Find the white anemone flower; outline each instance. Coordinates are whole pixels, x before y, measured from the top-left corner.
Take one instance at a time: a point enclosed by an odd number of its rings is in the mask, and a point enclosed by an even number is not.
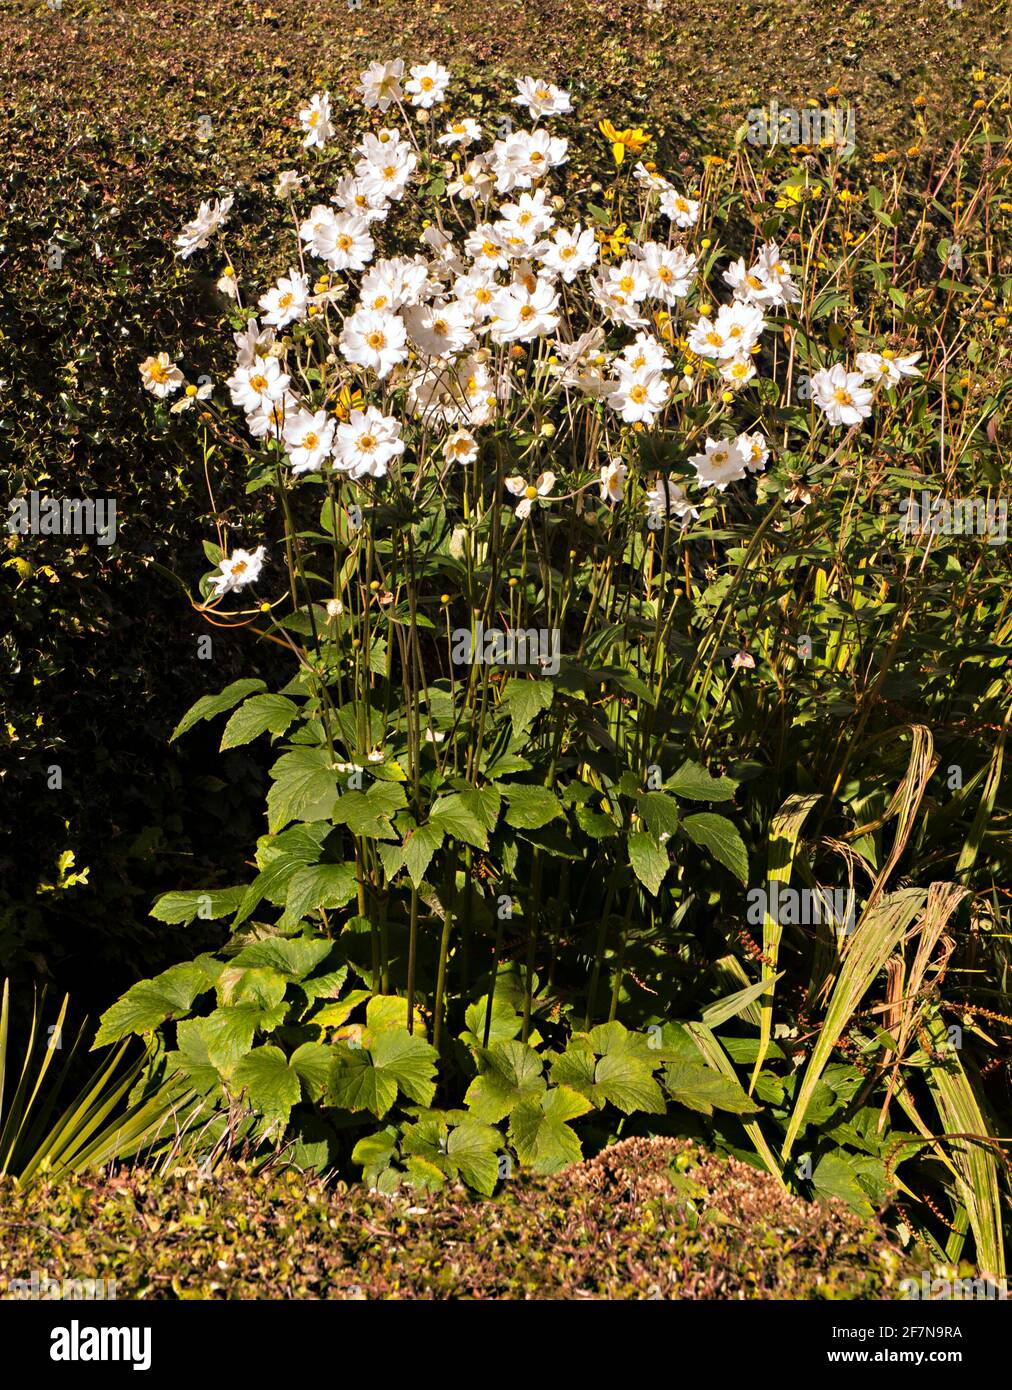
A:
[[[404,444],[400,437],[400,424],[395,418],[383,416],[375,407],[369,406],[366,410],[352,409],[348,422],[338,425],[333,449],[336,467],[356,480],[366,476],[381,478],[386,476],[390,461],[404,452]]]
[[[382,113],[403,96],[401,84],[404,72],[403,60],[398,59],[390,62],[373,62],[360,75],[360,91],[364,105],[368,108],[376,108]]]
[[[764,470],[770,454],[768,442],[761,431],[737,435],[736,442],[745,457],[745,468],[752,473],[757,473]]]
[[[154,356],[150,356],[140,363],[139,368],[143,386],[158,399],[163,399],[177,391],[184,382],[184,374],[165,352],[161,352]]]
[[[753,358],[749,355],[737,355],[729,359],[722,360],[719,365],[720,376],[732,388],[740,388],[744,386],[756,376],[756,368]]]
[[[505,270],[508,264],[508,256],[498,229],[487,223],[479,223],[466,237],[464,245],[465,253],[475,262],[475,267],[483,271]]]
[[[233,339],[237,348],[237,366],[242,367],[250,366],[257,356],[266,357],[270,355],[276,338],[275,330],[270,327],[261,328],[255,317],[248,321],[245,331],[233,333]]]
[[[757,306],[736,301],[730,305],[721,306],[714,321],[702,314],[687,337],[690,351],[701,357],[722,360],[745,356],[757,342],[766,324],[762,312]]]
[[[536,120],[542,117],[569,113],[572,108],[571,95],[555,85],[528,76],[514,79],[518,94],[513,100],[514,104],[525,107]]]
[[[602,500],[615,505],[623,500],[625,479],[628,470],[626,465],[619,459],[614,459],[608,464],[600,466],[600,495]]]
[[[213,382],[206,382],[200,386],[188,385],[183,396],[170,409],[170,413],[177,414],[185,412],[210,397],[213,391]]]
[[[261,545],[253,553],[242,549],[235,549],[231,555],[222,558],[219,565],[221,573],[211,581],[211,587],[218,597],[257,582],[266,556],[265,547]]]
[[[364,193],[371,198],[398,201],[402,198],[412,173],[417,165],[417,157],[404,143],[398,143],[374,158],[367,156],[356,163],[355,172],[362,184]]]
[[[694,226],[698,219],[699,207],[699,202],[688,198],[678,193],[672,188],[668,188],[661,192],[660,205],[660,211],[680,229],[684,230]]]
[[[675,516],[685,527],[690,519],[698,519],[698,510],[692,506],[682,488],[669,480],[659,479],[646,493],[644,498],[648,519],[660,521]]]
[[[388,376],[393,367],[407,359],[407,334],[404,322],[397,314],[380,310],[361,309],[347,318],[339,342],[340,351],[348,362],[374,371],[381,380]]]
[[[331,119],[331,109],[329,92],[313,94],[307,106],[299,111],[299,119],[305,133],[303,144],[305,148],[323,148],[327,141],[333,137],[334,129]]]
[[[612,391],[607,400],[608,405],[618,413],[624,422],[650,424],[667,403],[669,396],[669,387],[665,378],[656,372],[642,372],[622,375],[612,383]]]
[[[643,268],[648,278],[650,296],[658,299],[667,306],[687,296],[696,268],[696,256],[687,253],[680,245],[670,248],[655,242],[647,242],[638,249]]]
[[[689,462],[696,469],[698,482],[701,487],[713,487],[722,493],[730,483],[744,479],[746,475],[746,454],[738,440],[717,440],[707,437],[703,453],[690,456]]]
[[[749,273],[763,283],[763,289],[757,292],[755,297],[758,302],[773,307],[780,307],[800,301],[800,292],[793,282],[790,268],[783,262],[778,244],[771,240],[761,248],[756,261]]]
[[[235,199],[232,194],[219,201],[201,201],[196,218],[184,225],[181,234],[175,239],[175,245],[179,248],[176,254],[182,259],[188,259],[196,250],[205,248],[210,238],[225,222]]]
[[[267,438],[277,440],[281,439],[287,415],[299,409],[299,402],[292,393],[287,391],[278,400],[248,414],[246,424],[251,436],[258,439]]]
[[[505,479],[505,486],[509,492],[520,499],[516,507],[516,515],[519,520],[525,520],[529,515],[536,499],[547,497],[554,487],[556,479],[552,471],[544,471],[532,485],[519,475]]]
[[[899,357],[888,351],[881,354],[868,352],[857,353],[855,364],[857,369],[867,380],[874,381],[889,387],[895,386],[905,377],[915,378],[922,374],[915,364],[921,356],[920,352]]]
[[[453,299],[461,304],[474,323],[482,323],[493,314],[495,297],[500,288],[497,284],[492,273],[475,267],[469,274],[457,277],[452,288]]]
[[[230,389],[233,404],[242,408],[248,414],[261,409],[269,410],[271,405],[285,395],[291,378],[282,372],[278,359],[273,357],[266,358],[257,356],[248,367],[239,367],[227,383]]]
[[[300,409],[286,419],[283,432],[283,439],[293,472],[297,475],[309,471],[319,471],[331,451],[336,423],[323,409],[312,413],[304,409]]]
[[[669,370],[672,366],[672,361],[659,341],[648,332],[640,332],[633,343],[626,346],[615,360],[614,365],[617,371],[621,374]]]
[[[469,431],[460,429],[447,436],[443,443],[443,452],[448,462],[465,465],[471,463],[477,458],[478,452],[477,442]]]
[[[864,384],[865,378],[861,371],[848,372],[843,364],[838,363],[829,369],[823,369],[812,375],[811,384],[814,401],[824,413],[829,423],[834,426],[857,426],[871,414],[873,394]]]
[[[436,143],[440,146],[458,146],[465,147],[481,139],[482,129],[479,123],[471,118],[464,118],[452,122],[448,125],[444,134],[438,138]]]
[[[544,129],[528,132],[517,132],[494,144],[489,158],[492,171],[496,179],[496,190],[500,193],[510,192],[515,188],[528,188],[552,169],[568,161],[568,142],[560,137],[551,137]]]
[[[494,180],[484,156],[479,156],[472,159],[447,185],[447,193],[452,197],[467,201],[472,201],[489,196],[494,184]]]
[[[296,170],[286,170],[280,172],[274,187],[274,194],[279,200],[288,198],[293,195],[301,188],[303,180]]]
[[[426,110],[443,103],[450,80],[450,72],[436,61],[424,64],[412,66],[410,70],[411,75],[405,86],[405,90],[413,106]]]
[[[330,201],[349,214],[365,218],[367,222],[382,221],[388,214],[387,200],[383,197],[367,191],[361,179],[348,174],[339,181]]]
[[[494,306],[495,316],[491,326],[492,337],[499,342],[525,342],[553,331],[560,322],[558,294],[547,281],[539,279],[532,290],[522,284],[516,283],[502,290],[496,297]]]
[[[592,230],[583,228],[578,222],[573,229],[556,228],[551,240],[542,247],[538,257],[545,267],[562,278],[567,284],[572,282],[578,274],[588,270],[597,263],[599,248]]]
[[[259,299],[259,307],[264,310],[264,323],[280,329],[304,317],[307,311],[309,295],[309,283],[306,275],[292,268],[287,277],[281,277],[276,286]]]
[[[474,337],[472,320],[465,305],[456,300],[409,307],[404,310],[404,317],[408,332],[416,348],[425,356],[445,360],[455,357],[471,343]]]

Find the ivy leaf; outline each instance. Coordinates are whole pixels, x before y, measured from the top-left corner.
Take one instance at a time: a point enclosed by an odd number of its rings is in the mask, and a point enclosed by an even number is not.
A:
[[[301,1098],[301,1086],[299,1075],[291,1068],[283,1051],[271,1044],[252,1049],[236,1066],[232,1079],[234,1085],[245,1091],[245,1099],[251,1108],[260,1113],[270,1127],[283,1128],[288,1122],[291,1109]]]
[[[752,1114],[761,1108],[747,1094],[736,1080],[704,1064],[686,1061],[668,1064],[663,1074],[664,1085],[673,1099],[689,1108],[705,1115],[712,1115],[714,1108],[729,1111],[736,1114]]]
[[[349,863],[305,865],[297,869],[289,882],[284,914],[278,926],[283,930],[297,926],[310,912],[319,909],[336,909],[344,906],[356,897],[358,885],[355,865]]]
[[[859,1180],[858,1165],[863,1161],[842,1151],[825,1154],[817,1164],[812,1175],[812,1183],[815,1190],[822,1197],[839,1197],[864,1218],[869,1219],[874,1215],[874,1209],[868,1193]]]
[[[397,1098],[397,1081],[392,1075],[376,1068],[365,1049],[342,1049],[342,1053],[332,1068],[328,1083],[327,1102],[334,1106],[354,1112],[366,1110],[382,1119]]]
[[[554,696],[554,688],[548,679],[512,678],[503,685],[502,702],[509,712],[514,740],[523,737],[539,713],[550,707]]]
[[[538,1174],[551,1174],[580,1161],[582,1157],[582,1148],[578,1137],[566,1121],[585,1113],[592,1106],[586,1097],[563,1085],[548,1091],[538,1099],[524,1101],[513,1111],[510,1122],[510,1136],[522,1164]]]
[[[681,824],[681,828],[694,843],[709,850],[712,855],[735,875],[743,884],[747,884],[749,870],[747,850],[734,824],[726,818],[715,813],[705,812],[686,817]]]
[[[334,1059],[334,1049],[327,1045],[315,1042],[305,1042],[291,1054],[290,1066],[300,1079],[307,1098],[314,1102],[320,1100],[326,1091],[329,1075]]]
[[[198,1094],[206,1095],[212,1092],[221,1093],[221,1084],[218,1071],[210,1060],[203,1032],[204,1018],[180,1020],[177,1025],[176,1032],[178,1050],[167,1054],[168,1065],[184,1074]]]
[[[515,828],[533,830],[540,829],[562,815],[562,806],[553,792],[546,787],[501,783],[499,788],[509,802],[505,817],[507,823]]]
[[[479,816],[477,807],[467,803],[461,793],[452,793],[437,799],[430,814],[429,825],[485,851],[488,847],[486,828]]]
[[[326,939],[273,937],[257,941],[243,948],[232,960],[232,965],[246,967],[267,967],[291,980],[301,980],[326,959],[333,951],[333,943]]]
[[[92,1049],[116,1042],[131,1034],[144,1034],[152,1031],[171,1017],[178,1018],[189,1012],[197,996],[213,987],[218,966],[208,957],[201,957],[196,961],[176,965],[150,980],[140,982],[132,987],[101,1016],[99,1028]]]
[[[670,866],[670,862],[667,850],[661,846],[653,835],[644,831],[629,833],[627,841],[630,863],[638,879],[652,896],[656,896]]]
[[[372,1187],[376,1186],[380,1174],[389,1167],[397,1152],[397,1130],[393,1125],[389,1125],[374,1134],[363,1137],[356,1144],[352,1152],[352,1161],[363,1166],[363,1180]]]
[[[446,831],[444,826],[430,824],[415,828],[407,834],[403,848],[403,861],[412,883],[415,888],[419,887],[434,854],[442,844]]]
[[[371,1036],[397,1028],[406,1030],[408,1018],[407,1003],[405,998],[395,995],[375,995],[370,997],[366,1009],[366,1024]],[[425,1039],[426,1029],[421,1009],[415,1005],[414,1034]]]
[[[284,902],[288,883],[300,866],[314,863],[319,859],[322,843],[331,829],[328,825],[295,826],[279,835],[263,837],[258,843],[257,861],[262,869],[244,894],[232,923],[233,930],[246,920],[265,898],[276,905]]]
[[[514,1039],[522,1027],[522,1018],[510,1000],[497,993],[493,997],[489,1036],[489,1045]],[[465,1031],[460,1035],[462,1041],[473,1047],[482,1047],[488,1001],[488,995],[469,1005],[465,1013]]]
[[[437,1053],[423,1038],[409,1034],[405,1028],[392,1028],[372,1036],[368,1050],[341,1048],[332,1070],[329,1085],[329,1097],[332,1103],[352,1111],[367,1109],[381,1118],[396,1099],[398,1088],[411,1099],[425,1106],[430,1104],[435,1091],[433,1078]]]
[[[159,896],[149,914],[157,920],[174,925],[188,925],[199,917],[203,920],[218,920],[230,915],[236,910],[246,891],[243,886],[229,888],[187,891],[172,891]]]
[[[607,1100],[627,1115],[637,1111],[658,1114],[665,1113],[666,1108],[662,1091],[652,1075],[652,1066],[629,1050],[616,1050],[600,1058],[595,1069],[595,1097],[599,1103]]]
[[[269,830],[273,833],[283,829],[291,820],[316,821],[325,819],[331,814],[337,795],[337,780],[327,749],[314,747],[300,747],[282,755],[269,770],[273,781],[267,800]]]
[[[687,760],[682,765],[665,783],[666,790],[673,795],[684,799],[717,802],[729,800],[734,796],[737,784],[730,778],[723,776],[715,778],[700,764]]]
[[[332,818],[336,824],[345,824],[354,835],[377,839],[394,840],[398,838],[389,818],[408,803],[403,786],[399,783],[387,782],[377,782],[365,793],[358,791],[346,792],[340,796],[332,813]]]
[[[253,693],[266,690],[266,684],[263,680],[248,678],[233,682],[218,694],[203,696],[187,711],[177,725],[170,737],[170,744],[202,720],[209,719],[232,708]]]
[[[593,1098],[597,1060],[596,1055],[585,1036],[571,1039],[565,1051],[554,1059],[551,1065],[551,1079],[558,1086],[565,1086],[581,1093],[589,1099]]]
[[[206,1042],[208,1058],[221,1074],[230,1075],[232,1070],[251,1049],[258,1025],[270,1017],[262,1008],[252,1002],[218,1008],[203,1021],[203,1036]]]
[[[446,1146],[446,1154],[464,1180],[470,1187],[488,1197],[492,1194],[499,1175],[498,1155],[502,1140],[501,1134],[494,1127],[482,1124],[472,1117],[468,1117],[450,1131]]]
[[[652,791],[638,796],[636,802],[638,815],[648,831],[659,840],[662,834],[672,835],[677,831],[679,823],[679,814],[677,804],[671,797],[660,791]]]
[[[225,726],[220,745],[222,751],[245,744],[267,731],[279,734],[285,731],[299,712],[299,707],[284,695],[267,693],[253,696],[234,712]]]
[[[531,1047],[517,1040],[496,1044],[488,1050],[481,1049],[478,1057],[484,1069],[471,1083],[465,1096],[465,1104],[475,1119],[487,1123],[495,1123],[506,1117],[522,1100],[539,1096],[546,1088],[541,1057]]]

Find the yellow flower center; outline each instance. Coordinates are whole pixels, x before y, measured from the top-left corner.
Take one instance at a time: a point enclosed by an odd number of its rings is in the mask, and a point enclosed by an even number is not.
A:
[[[526,498],[531,500],[535,499],[538,495],[536,487],[529,485],[525,490],[524,494]]]
[[[315,432],[310,431],[303,437],[303,449],[312,450],[318,446],[319,440]]]
[[[262,392],[266,390],[268,386],[267,378],[261,374],[256,374],[249,379],[249,384],[252,389],[258,392]]]
[[[630,390],[630,398],[634,403],[638,404],[642,403],[646,400],[647,394],[646,388],[642,384],[637,384]]]
[[[358,444],[360,452],[370,452],[375,448],[378,442],[374,436],[367,433],[359,437]]]
[[[842,405],[853,405],[853,400],[850,392],[843,388],[839,388],[834,391],[834,399]]]

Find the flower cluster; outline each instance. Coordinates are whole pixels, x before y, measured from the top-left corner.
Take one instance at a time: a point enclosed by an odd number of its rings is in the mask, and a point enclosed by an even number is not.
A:
[[[571,94],[534,77],[517,78],[513,104],[528,114],[530,128],[499,127],[501,136],[482,148],[483,130],[477,119],[449,117],[442,130],[434,118],[450,97],[451,77],[438,62],[406,66],[397,60],[372,63],[359,77],[362,103],[379,121],[355,143],[349,167],[335,175],[330,196],[300,213],[294,205],[307,177],[291,170],[279,174],[275,192],[291,202],[299,232],[294,265],[257,299],[260,312],[236,336],[236,366],[226,385],[253,441],[279,449],[293,476],[324,472],[360,482],[384,478],[399,459],[435,458],[443,466],[469,466],[480,458],[482,430],[505,422],[552,418],[571,438],[591,415],[594,449],[566,482],[567,497],[597,486],[606,505],[621,503],[638,463],[631,441],[643,430],[680,435],[698,487],[718,492],[765,469],[771,450],[761,429],[734,432],[719,415],[755,378],[770,317],[803,299],[780,245],[769,240],[751,260],[735,259],[722,274],[728,302],[710,305],[714,290],[699,283],[700,200],[687,196],[642,158],[622,172],[623,223],[618,232],[603,231],[601,208],[572,212],[554,184],[569,161],[569,144],[552,123],[572,110]],[[917,372],[911,355],[859,353],[856,372],[837,364],[812,375],[812,395],[831,426],[855,426],[870,414],[873,394],[866,381],[889,386]],[[448,156],[438,203],[413,254],[382,255],[381,233],[399,203],[428,212],[419,188]],[[636,479],[648,520],[688,522],[699,514],[671,478]],[[553,493],[560,464],[530,482],[520,473],[502,479],[522,522]],[[306,149],[323,152],[335,135],[329,93],[316,93],[299,113]],[[176,242],[183,258],[206,245],[232,207],[227,199],[202,206]],[[183,376],[163,353],[141,365],[144,386],[162,399],[182,385]],[[600,124],[620,169],[627,151],[642,155],[650,136]],[[701,407],[702,425],[676,409],[684,400]]]

